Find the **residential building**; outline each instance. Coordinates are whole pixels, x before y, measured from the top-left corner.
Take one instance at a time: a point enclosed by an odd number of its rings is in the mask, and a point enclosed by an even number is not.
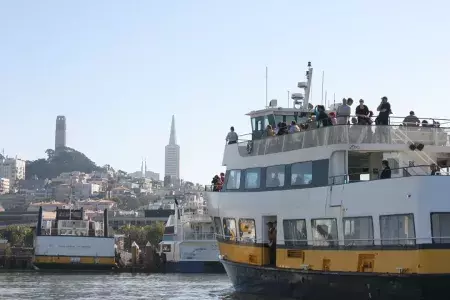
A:
[[[57,208],[62,209],[67,209],[71,207],[65,203],[53,201],[51,202],[43,202],[31,203],[27,209],[28,212],[32,212],[39,211],[39,207],[43,207],[43,211],[52,212],[56,211]]]
[[[0,177],[0,195],[6,194],[10,192],[10,182],[8,178],[6,178]]]
[[[67,184],[62,184],[55,187],[53,192],[53,196],[56,201],[66,201],[70,199],[73,193],[73,191],[71,185]]]
[[[171,128],[169,140],[169,144],[165,148],[165,176],[170,176],[170,177],[180,179],[180,147],[177,143],[176,138],[175,119],[173,115],[172,117]]]
[[[83,210],[100,211],[104,211],[104,209],[113,210],[117,209],[117,203],[113,201],[109,200],[93,200],[87,199],[89,200],[81,200],[76,202],[76,206],[79,208],[83,208]]]
[[[72,194],[75,200],[76,199],[87,199],[91,197],[92,196],[96,196],[100,193],[100,189],[101,189],[100,185],[92,183],[84,183],[80,182],[73,185],[73,190]]]
[[[9,187],[11,192],[16,192],[18,189],[19,180],[25,179],[25,167],[26,163],[25,160],[20,159],[16,157],[17,158],[7,158],[0,160],[0,177],[9,179]]]

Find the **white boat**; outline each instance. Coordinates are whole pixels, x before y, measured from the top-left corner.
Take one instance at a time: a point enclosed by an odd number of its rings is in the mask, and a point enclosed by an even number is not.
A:
[[[206,193],[210,211],[216,225],[221,260],[236,291],[268,294],[274,299],[285,297],[307,299],[448,299],[450,294],[450,204],[447,188],[450,184],[448,169],[450,165],[450,145],[447,132],[450,128],[450,121],[418,117],[421,121],[426,120],[433,126],[407,126],[390,115],[390,125],[340,125],[306,129],[299,132],[264,138],[261,133],[267,126],[294,120],[301,123],[310,116],[309,93],[313,70],[309,64],[306,82],[299,83],[298,87],[306,89],[304,95],[295,94],[298,107],[282,108],[273,103],[264,109],[250,112],[252,131],[251,140],[225,146],[223,165],[227,168],[225,182],[221,191]],[[386,160],[390,166],[390,172],[382,165]],[[440,175],[435,166],[441,166]]]
[[[86,270],[90,271],[95,270],[111,270],[116,267],[115,240],[108,232],[108,216],[106,208],[104,211],[104,218],[103,222],[96,222],[85,219],[83,209],[78,210],[70,209],[56,209],[56,220],[43,220],[43,208],[40,206],[38,220],[36,228],[36,235],[34,239],[34,257],[33,264],[35,269],[40,270]]]
[[[208,213],[206,204],[201,193],[184,193],[183,200],[179,199],[176,200],[175,213],[169,217],[165,229],[163,239],[159,246],[159,254],[164,257],[164,268],[165,272],[185,273],[223,273],[224,269],[219,260],[219,254],[217,242],[215,236],[214,224]]]

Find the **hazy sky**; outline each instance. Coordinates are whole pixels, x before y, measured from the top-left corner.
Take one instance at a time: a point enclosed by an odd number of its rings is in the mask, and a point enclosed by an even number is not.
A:
[[[164,146],[168,143],[171,117],[175,113],[178,141],[181,147],[181,175],[186,179],[203,183],[210,182],[212,175],[220,171],[225,137],[230,125],[234,125],[238,134],[250,132],[250,122],[245,113],[265,105],[265,65],[269,67],[269,99],[276,97],[281,105],[287,106],[287,91],[296,92],[297,81],[302,81],[307,61],[312,61],[314,70],[312,103],[317,104],[321,101],[321,72],[325,70],[325,87],[330,99],[335,92],[337,100],[343,97],[364,98],[369,107],[375,109],[381,96],[388,96],[395,115],[404,116],[412,108],[418,116],[450,118],[450,59],[448,1],[385,0],[371,1],[282,1],[216,1],[212,0],[146,1],[40,1],[0,0],[0,146],[9,156],[18,155],[26,159],[44,158],[46,149],[54,147],[55,118],[59,114],[67,116],[67,145],[83,152],[99,165],[109,163],[116,168],[132,171],[139,170],[141,157],[146,156],[149,169],[164,174]]]

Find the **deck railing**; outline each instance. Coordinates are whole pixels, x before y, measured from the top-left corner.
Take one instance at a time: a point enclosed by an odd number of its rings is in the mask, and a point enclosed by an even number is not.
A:
[[[276,153],[322,146],[345,144],[351,145],[366,144],[397,144],[420,143],[424,145],[447,146],[449,142],[448,134],[450,127],[421,127],[394,125],[334,125],[336,126],[322,127],[284,135],[253,140],[246,140],[241,136],[237,146],[240,155],[244,157],[251,156],[264,155]],[[235,146],[231,144],[229,147]]]
[[[432,176],[431,173],[430,165],[418,165],[414,166],[394,168],[391,168],[391,178],[387,178],[390,179],[407,177],[418,176]],[[366,172],[359,172],[357,173],[353,173],[331,176],[329,178],[329,185],[336,185],[352,183],[369,181],[380,180],[385,180],[378,177],[371,179],[352,179],[356,176],[367,175],[371,175]],[[450,174],[447,170],[443,170],[436,171],[435,176],[449,176]]]
[[[184,236],[184,240],[214,240],[216,239],[215,234],[214,232],[210,232],[194,233],[186,233],[185,231]]]

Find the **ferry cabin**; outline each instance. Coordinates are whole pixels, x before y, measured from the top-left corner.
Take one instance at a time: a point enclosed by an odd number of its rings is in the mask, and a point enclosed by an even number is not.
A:
[[[265,138],[260,134],[268,124],[275,125],[280,121],[298,120],[306,115],[295,110],[270,107],[264,110],[249,113],[252,125],[252,139],[225,146],[223,165],[227,168],[224,186],[222,192],[208,192],[208,202],[214,221],[222,260],[235,288],[247,291],[261,281],[260,275],[269,270],[286,270],[274,277],[292,284],[299,280],[313,280],[312,284],[323,281],[314,279],[309,275],[351,274],[350,283],[342,283],[343,277],[327,278],[325,286],[340,282],[339,286],[364,292],[367,284],[385,288],[384,284],[376,281],[386,275],[420,278],[421,275],[450,275],[450,204],[447,193],[450,177],[443,171],[440,176],[430,176],[430,165],[436,163],[441,166],[450,166],[450,149],[445,128],[423,127],[406,127],[395,125],[395,118],[391,118],[391,126],[355,126],[343,125],[324,127],[286,135]],[[275,267],[270,265],[268,242],[268,222],[275,222],[277,231]],[[389,162],[392,175],[390,179],[379,179],[383,159]],[[419,288],[424,288],[423,282],[414,281],[404,293],[417,294]],[[448,288],[435,276],[433,286],[436,291]],[[283,275],[293,273],[310,277],[291,277]]]
[[[42,217],[42,207],[40,207],[38,221],[34,243],[34,267],[39,270],[47,269],[54,270],[111,270],[116,267],[115,256],[115,241],[114,237],[110,237],[108,231],[108,217],[107,210],[104,211],[104,222],[96,222],[85,220],[83,208],[79,210],[69,209],[56,209],[56,220],[45,221]]]
[[[160,244],[160,254],[164,254],[166,263],[165,268],[166,272],[195,273],[209,273],[224,272],[223,267],[218,259],[219,254],[216,240],[214,227],[212,219],[209,215],[203,198],[195,193],[191,194],[187,193],[184,200],[179,207],[175,207],[175,214],[170,216],[166,224],[162,242]]]

